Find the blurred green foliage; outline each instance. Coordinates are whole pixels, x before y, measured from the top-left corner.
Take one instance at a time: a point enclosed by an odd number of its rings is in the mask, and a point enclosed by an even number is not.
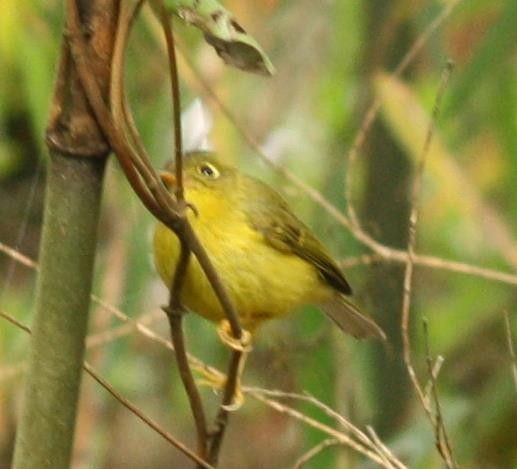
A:
[[[508,272],[516,271],[517,149],[517,2],[513,0],[474,0],[461,2],[400,79],[394,77],[386,56],[400,58],[448,2],[431,0],[385,2],[380,19],[371,20],[379,3],[372,0],[325,2],[264,0],[241,2],[230,0],[224,3],[261,44],[276,66],[277,76],[267,79],[226,68],[197,32],[179,23],[176,29],[185,54],[198,71],[194,73],[180,57],[183,107],[200,95],[215,117],[212,141],[223,158],[277,186],[338,257],[344,258],[366,252],[347,230],[280,175],[264,165],[199,84],[196,73],[204,77],[246,130],[260,142],[266,153],[318,190],[344,212],[345,157],[371,99],[381,99],[380,121],[386,148],[368,139],[360,158],[367,161],[373,151],[377,156],[375,169],[395,188],[402,176],[383,162],[392,160],[410,169],[419,158],[443,64],[450,58],[457,65],[445,96],[424,179],[417,251]],[[514,286],[434,268],[416,268],[412,308],[415,366],[423,381],[426,373],[421,317],[428,317],[432,353],[446,357],[438,382],[444,414],[454,450],[462,467],[517,467],[517,394],[513,385],[502,312],[509,311],[514,338],[517,334]],[[375,421],[386,444],[412,468],[441,468],[431,429],[404,376],[390,376],[381,384],[375,370],[402,360],[398,348],[372,353],[372,345],[341,339],[312,307],[280,321],[267,325],[259,336],[246,373],[246,382],[265,387],[309,392],[346,415],[361,428]],[[55,0],[44,2],[3,0],[0,30],[0,241],[36,258],[43,196],[44,133],[62,32],[63,4]],[[108,169],[97,262],[96,293],[135,318],[158,309],[167,296],[154,272],[150,256],[149,235],[153,222],[130,190],[114,160]],[[193,441],[192,424],[171,353],[134,332],[90,350],[88,358],[111,382],[188,443]],[[87,378],[84,379],[73,467],[178,467],[186,461]],[[172,118],[161,32],[146,8],[131,38],[126,77],[130,99],[143,140],[158,168],[172,155]],[[232,418],[221,467],[290,467],[300,455],[325,437],[251,400]],[[28,338],[3,319],[0,323],[0,468],[8,468]],[[0,254],[0,308],[29,324],[35,272]],[[375,317],[398,321],[398,311],[385,311],[372,292],[402,298],[395,271],[369,265],[346,271],[359,297]],[[211,325],[196,317],[186,319],[189,350],[209,362],[224,368],[228,354],[218,342]],[[371,467],[347,449],[328,448],[306,467]],[[354,167],[354,203],[369,198],[371,165],[360,163]],[[120,322],[98,307],[93,309],[91,334],[119,326]],[[388,227],[364,212],[365,227],[376,239],[385,239]],[[388,401],[391,379],[402,387],[402,402]],[[303,404],[299,409],[327,423],[327,417]],[[152,327],[167,338],[166,322],[156,319]],[[396,209],[392,220],[405,228],[405,212]],[[407,202],[408,194],[402,190],[387,204]],[[217,401],[209,389],[202,392],[213,410]],[[396,418],[385,410],[394,405]]]

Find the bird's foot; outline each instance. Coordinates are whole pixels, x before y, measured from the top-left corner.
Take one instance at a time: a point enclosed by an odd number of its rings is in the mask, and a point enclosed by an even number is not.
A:
[[[193,369],[203,377],[196,382],[201,386],[207,386],[214,390],[217,393],[223,392],[226,387],[227,381],[227,375],[217,371],[203,366],[194,366]],[[239,409],[244,403],[244,396],[241,389],[240,382],[240,378],[246,357],[242,355],[239,365],[238,375],[236,379],[236,387],[231,402],[227,405],[222,406],[228,411],[234,411]]]
[[[233,336],[232,330],[229,322],[225,319],[220,322],[217,331],[220,338],[222,342],[232,349],[241,352],[245,354],[251,352],[252,348],[251,344],[252,342],[252,334],[248,331],[244,329],[242,330],[242,334],[240,338],[237,338]]]
[[[240,408],[244,402],[244,396],[241,389],[241,380],[247,356],[252,349],[252,336],[250,332],[246,330],[242,330],[242,336],[238,339],[233,336],[229,322],[225,320],[222,320],[217,330],[222,342],[232,349],[240,353],[235,380],[235,390],[230,402],[222,407],[229,411],[234,411]],[[203,378],[199,383],[202,385],[206,385],[217,391],[224,390],[227,384],[227,376],[221,373],[215,373],[211,370],[204,368],[197,370],[202,373]]]

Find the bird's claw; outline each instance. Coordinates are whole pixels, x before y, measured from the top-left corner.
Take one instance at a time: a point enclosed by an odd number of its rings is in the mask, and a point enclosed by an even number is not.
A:
[[[222,342],[228,346],[232,349],[238,351],[242,353],[247,353],[251,352],[252,348],[251,344],[252,342],[252,336],[250,332],[244,329],[242,330],[242,334],[240,338],[235,338],[233,335],[230,324],[227,320],[222,320],[217,328],[218,334]]]

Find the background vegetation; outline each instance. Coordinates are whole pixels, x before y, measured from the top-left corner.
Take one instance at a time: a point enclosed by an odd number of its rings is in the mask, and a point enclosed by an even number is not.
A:
[[[371,424],[391,450],[411,467],[441,467],[432,429],[414,393],[402,361],[400,325],[404,265],[357,257],[372,252],[302,190],[262,161],[238,127],[259,144],[263,152],[345,211],[346,157],[370,103],[379,98],[382,111],[352,169],[353,200],[365,230],[383,244],[406,250],[413,168],[421,154],[428,121],[445,62],[451,58],[457,65],[446,91],[423,181],[417,252],[510,273],[517,269],[516,214],[517,206],[517,86],[517,3],[512,0],[461,1],[400,78],[393,75],[396,65],[448,3],[426,0],[389,2],[370,0],[327,2],[261,0],[247,3],[229,0],[225,3],[261,44],[276,65],[277,75],[269,79],[226,68],[195,30],[178,24],[177,31],[185,55],[179,60],[184,104],[201,95],[214,116],[213,143],[222,158],[271,183],[288,198],[299,215],[324,239],[344,265],[357,294],[390,335],[390,348],[345,339],[311,308],[266,326],[258,338],[246,372],[246,384],[287,391],[308,391],[362,428]],[[456,459],[464,467],[516,467],[517,402],[503,313],[507,311],[515,338],[515,277],[495,280],[434,267],[416,267],[411,310],[415,370],[425,383],[427,368],[421,317],[428,317],[430,350],[446,358],[438,379],[442,411]],[[0,248],[0,309],[30,324],[35,273],[8,255],[6,245],[34,259],[37,255],[46,160],[43,137],[59,49],[63,17],[62,1],[3,1],[0,19]],[[159,309],[167,294],[151,266],[149,236],[154,221],[131,192],[115,162],[111,160],[106,181],[95,280],[95,294],[167,338],[167,323]],[[170,351],[121,322],[106,309],[95,305],[90,326],[88,359],[120,390],[186,442],[193,442],[191,419]],[[74,457],[74,468],[168,467],[185,463],[185,458],[138,421],[87,376],[83,383]],[[319,432],[250,398],[232,418],[221,460],[221,467],[290,467],[306,451],[326,438]],[[127,80],[140,131],[157,168],[171,156],[172,136],[165,57],[158,24],[146,11],[132,36]],[[28,338],[11,324],[0,319],[0,467],[9,467]],[[215,337],[213,326],[194,316],[187,318],[188,349],[211,364],[223,367],[228,355]],[[307,467],[367,467],[368,462],[340,445],[319,454]],[[310,405],[294,403],[301,411],[331,425],[333,420]],[[200,76],[238,120],[237,128],[199,80]],[[211,390],[202,395],[216,406]]]

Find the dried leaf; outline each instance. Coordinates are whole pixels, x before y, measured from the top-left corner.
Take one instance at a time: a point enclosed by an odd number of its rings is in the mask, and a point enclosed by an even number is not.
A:
[[[202,31],[207,42],[214,47],[217,53],[223,60],[227,64],[245,71],[268,76],[273,75],[275,71],[270,60],[254,38],[247,34],[243,27],[238,23],[231,13],[215,0],[165,0],[166,7],[176,14],[187,23],[193,25]]]

